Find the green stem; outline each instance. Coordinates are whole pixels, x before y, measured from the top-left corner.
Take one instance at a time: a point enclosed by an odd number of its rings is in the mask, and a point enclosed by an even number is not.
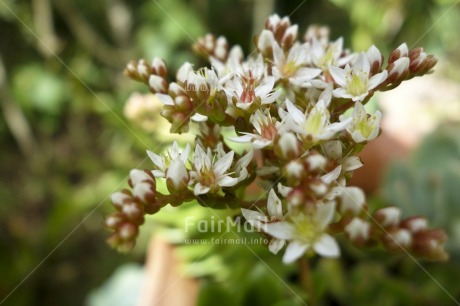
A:
[[[305,255],[299,259],[300,279],[300,281],[301,285],[307,293],[307,301],[309,306],[315,306],[316,304],[313,288],[313,285],[311,271],[310,266],[308,260]]]

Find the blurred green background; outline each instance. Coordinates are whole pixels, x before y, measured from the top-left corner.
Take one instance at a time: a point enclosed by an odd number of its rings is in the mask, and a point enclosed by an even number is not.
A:
[[[132,168],[152,167],[145,157],[145,149],[161,151],[167,127],[154,128],[149,134],[138,124],[130,122],[122,115],[125,102],[133,91],[147,92],[144,88],[125,78],[121,72],[129,59],[161,57],[168,63],[171,75],[185,61],[203,64],[192,52],[190,46],[196,38],[208,32],[226,36],[230,44],[240,44],[248,55],[253,49],[252,36],[263,28],[264,21],[269,14],[290,15],[292,23],[298,23],[301,32],[311,23],[330,25],[332,40],[344,35],[346,47],[359,51],[374,43],[385,55],[404,41],[411,47],[422,46],[439,58],[438,69],[443,77],[459,84],[460,78],[460,5],[454,0],[341,0],[319,1],[223,0],[106,0],[102,1],[40,0],[24,1],[0,0],[0,142],[0,305],[96,305],[94,293],[118,267],[130,263],[143,263],[147,239],[143,237],[134,252],[128,255],[117,254],[104,243],[107,235],[102,226],[104,215],[112,211],[108,198],[111,193],[126,186],[126,176]],[[411,258],[390,256],[379,252],[363,253],[346,246],[343,262],[318,261],[314,280],[325,305],[454,305],[452,300]],[[460,232],[458,187],[460,183],[460,153],[459,127],[452,122],[437,135],[432,136],[414,155],[412,163],[392,167],[377,203],[389,200],[413,214],[421,213],[433,216],[435,225],[444,227],[454,236]],[[215,301],[238,292],[238,302],[230,305],[295,305],[292,295],[255,257],[240,248],[215,249],[221,270],[240,272],[226,278],[212,269],[216,261],[205,261],[196,275],[207,275],[200,298],[201,305],[215,305]],[[459,299],[459,255],[454,242],[451,262],[444,264],[422,264],[447,291]],[[260,250],[272,267],[298,291],[295,267],[278,267],[280,260]],[[185,259],[192,261],[197,250],[182,249]],[[246,282],[239,283],[249,267],[253,267]],[[443,158],[432,160],[441,150]],[[242,258],[237,262],[228,258]]]

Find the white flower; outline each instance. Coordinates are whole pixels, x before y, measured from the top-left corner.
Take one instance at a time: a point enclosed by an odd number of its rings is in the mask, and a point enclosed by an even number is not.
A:
[[[298,259],[306,252],[312,249],[318,254],[325,257],[338,257],[340,254],[339,246],[333,237],[326,233],[327,228],[333,219],[335,211],[335,202],[318,203],[315,212],[311,215],[303,212],[290,216],[286,221],[270,223],[264,226],[264,231],[273,237],[284,240],[290,241],[286,249],[283,259],[283,263],[290,263]]]
[[[350,134],[353,139],[356,143],[360,143],[365,141],[369,141],[374,139],[378,136],[379,130],[379,126],[382,115],[380,111],[376,111],[373,115],[368,115],[364,107],[360,102],[356,102],[352,116],[352,121],[347,130]]]
[[[327,70],[330,66],[339,67],[343,66],[349,62],[354,56],[354,54],[341,58],[343,49],[343,38],[341,37],[334,42],[327,44],[322,44],[315,38],[312,39],[311,46],[311,50],[310,54],[312,63],[323,70]]]
[[[321,99],[308,111],[304,113],[300,110],[290,101],[286,99],[286,104],[288,112],[288,119],[285,118],[286,126],[291,128],[295,132],[301,135],[310,137],[313,142],[330,139],[338,132],[345,129],[351,121],[351,119],[333,123],[330,123],[330,115],[327,107],[329,102]]]
[[[348,65],[343,69],[330,65],[329,70],[334,80],[340,87],[333,91],[333,96],[340,98],[352,99],[352,101],[362,101],[368,96],[369,92],[375,88],[387,78],[387,71],[385,70],[370,77],[370,64],[366,55],[363,51],[358,57],[352,68]]]
[[[271,189],[268,196],[267,203],[267,207],[268,217],[264,214],[260,212],[242,208],[241,209],[243,215],[249,224],[250,224],[259,231],[263,231],[264,228],[267,222],[276,222],[284,220],[282,209],[282,205],[281,201],[273,189]],[[269,244],[269,249],[272,253],[277,254],[280,249],[284,246],[286,240],[282,239],[272,238]]]
[[[172,161],[178,159],[185,165],[188,159],[190,152],[190,145],[188,144],[182,152],[179,149],[177,142],[174,142],[172,146],[167,150],[166,154],[158,155],[152,152],[147,150],[147,153],[157,169],[153,170],[152,173],[155,177],[166,177],[166,172]]]
[[[342,172],[348,172],[353,171],[363,166],[363,164],[358,156],[343,156],[342,149],[342,143],[338,140],[332,140],[322,144],[322,147],[326,156],[331,159],[335,160],[342,165]]]
[[[280,96],[281,92],[280,90],[274,90],[275,78],[272,76],[267,76],[259,82],[251,76],[249,77],[240,76],[233,79],[224,89],[227,94],[227,97],[233,101],[237,107],[246,110],[257,100],[259,100],[261,104],[269,104],[275,102],[278,97]]]
[[[194,157],[194,166],[195,170],[190,172],[192,179],[190,184],[194,184],[194,194],[197,195],[204,194],[210,192],[215,192],[219,191],[221,187],[230,187],[236,185],[238,182],[238,178],[230,177],[230,173],[226,173],[232,164],[234,155],[234,151],[230,151],[220,158],[213,159],[212,153],[209,147],[206,153],[199,145],[196,145]]]
[[[310,81],[320,75],[321,71],[320,69],[304,67],[308,64],[308,56],[309,52],[307,44],[296,44],[291,47],[287,56],[287,58],[282,48],[275,41],[273,45],[274,65],[272,68],[272,73],[276,80],[281,79],[288,79],[291,84],[301,87],[307,87],[311,85]]]
[[[278,134],[278,128],[280,127],[280,123],[276,119],[272,118],[269,112],[269,109],[267,109],[263,112],[258,110],[250,117],[250,121],[253,125],[255,129],[254,133],[243,133],[242,132],[243,136],[228,138],[232,141],[240,143],[251,143],[255,149],[259,149],[267,147],[272,145],[275,138]]]

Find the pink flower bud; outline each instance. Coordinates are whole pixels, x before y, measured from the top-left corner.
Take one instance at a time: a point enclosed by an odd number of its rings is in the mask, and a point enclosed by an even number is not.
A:
[[[406,57],[409,55],[409,51],[406,43],[403,43],[396,49],[392,52],[389,58],[388,63],[390,64],[392,63],[396,60],[402,57]]]

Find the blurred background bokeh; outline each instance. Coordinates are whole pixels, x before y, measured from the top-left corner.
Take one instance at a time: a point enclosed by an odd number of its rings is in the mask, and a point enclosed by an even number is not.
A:
[[[151,228],[161,223],[171,229],[167,235],[174,243],[174,222],[191,212],[207,214],[186,206],[181,212],[166,212],[144,228],[139,244],[131,254],[120,255],[104,244],[107,234],[102,225],[104,216],[112,210],[108,198],[111,193],[126,186],[126,176],[132,168],[152,167],[145,154],[146,149],[161,151],[169,141],[168,126],[158,118],[156,103],[131,101],[131,108],[125,108],[125,103],[134,91],[146,93],[146,89],[123,76],[123,67],[131,59],[161,57],[169,64],[171,77],[183,61],[204,64],[189,48],[196,38],[208,32],[226,36],[230,44],[240,44],[248,55],[253,49],[252,36],[262,29],[264,21],[269,14],[290,15],[291,21],[304,30],[310,24],[329,25],[332,39],[344,36],[346,47],[359,51],[374,43],[385,55],[405,41],[409,47],[422,46],[439,59],[436,73],[423,83],[415,80],[405,83],[395,93],[376,96],[374,103],[380,103],[391,117],[385,123],[387,134],[413,149],[406,159],[389,165],[372,202],[398,204],[406,213],[427,215],[433,225],[446,228],[452,238],[449,246],[451,261],[440,264],[423,263],[424,269],[409,257],[393,256],[374,250],[366,254],[352,247],[345,247],[343,261],[337,262],[317,260],[314,278],[319,298],[327,305],[455,305],[449,294],[459,300],[460,216],[460,93],[460,5],[455,0],[340,0],[318,1],[230,0],[77,0],[0,0],[0,180],[0,305],[92,305],[130,305],[129,296],[135,294]],[[255,250],[269,265],[262,265],[254,255],[241,247],[217,247],[207,256],[200,258],[201,246],[185,246],[180,250],[185,262],[199,258],[201,262],[188,274],[203,277],[199,305],[270,305],[296,305],[296,267],[283,267],[278,259],[262,248]],[[288,288],[272,273],[272,269],[292,286]],[[136,109],[137,103],[148,107],[146,111]]]

